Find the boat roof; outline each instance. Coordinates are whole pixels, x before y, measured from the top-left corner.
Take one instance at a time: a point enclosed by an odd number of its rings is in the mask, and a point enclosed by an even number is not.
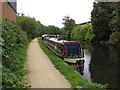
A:
[[[74,42],[78,42],[76,41],[71,41],[63,40],[55,38],[51,38],[47,37],[45,38],[48,39],[57,43],[63,43]]]

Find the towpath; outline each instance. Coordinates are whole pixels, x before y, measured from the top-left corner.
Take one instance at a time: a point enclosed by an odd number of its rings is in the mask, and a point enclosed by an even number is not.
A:
[[[44,53],[39,46],[38,41],[39,40],[35,39],[30,43],[28,50],[28,57],[27,68],[29,72],[28,79],[29,79],[29,83],[31,86],[31,88],[69,88],[72,86],[69,83],[61,73],[56,69],[55,68],[54,66],[49,59]]]

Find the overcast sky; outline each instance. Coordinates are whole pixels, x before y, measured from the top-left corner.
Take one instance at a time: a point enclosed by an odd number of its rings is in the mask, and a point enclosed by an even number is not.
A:
[[[77,24],[84,22],[90,21],[91,16],[91,12],[93,8],[93,4],[94,0],[17,0],[17,12],[20,13],[24,13],[26,16],[35,17],[37,21],[38,19],[42,24],[47,26],[48,25],[52,25],[60,27],[60,28],[64,26],[62,24],[64,16],[69,16],[75,20]]]

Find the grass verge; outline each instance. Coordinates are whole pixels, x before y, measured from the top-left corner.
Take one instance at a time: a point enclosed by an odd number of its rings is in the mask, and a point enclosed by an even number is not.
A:
[[[98,83],[93,83],[89,82],[89,81],[79,74],[78,74],[74,68],[69,66],[65,64],[63,60],[57,56],[49,50],[48,49],[44,44],[41,39],[38,39],[39,44],[41,48],[44,52],[49,58],[57,69],[61,72],[70,83],[72,87],[73,88],[77,88],[77,86],[79,86],[85,88],[104,88],[108,87],[106,85],[96,84]]]

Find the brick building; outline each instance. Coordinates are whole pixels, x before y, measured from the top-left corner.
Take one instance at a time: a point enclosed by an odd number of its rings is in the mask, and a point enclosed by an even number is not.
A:
[[[16,3],[17,5],[16,0],[0,0],[0,18],[5,19],[6,18],[10,20],[11,21],[17,22],[16,21],[16,13],[17,15],[16,5]]]

